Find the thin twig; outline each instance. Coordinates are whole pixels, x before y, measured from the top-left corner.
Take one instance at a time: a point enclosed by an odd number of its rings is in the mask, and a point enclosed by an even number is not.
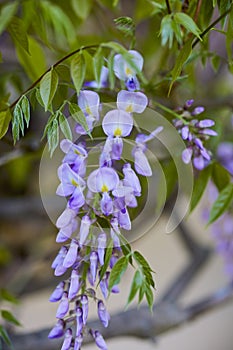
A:
[[[203,38],[213,27],[223,19],[226,15],[230,13],[232,8],[232,4],[231,4],[230,8],[227,10],[221,15],[213,22],[200,34],[200,38]],[[192,49],[199,43],[200,39],[198,38],[196,38],[193,43],[192,45]]]
[[[198,18],[202,3],[202,0],[198,0],[197,6],[196,9],[194,16],[194,21],[197,22]]]
[[[74,55],[83,50],[86,50],[96,48],[99,46],[97,45],[91,45],[89,46],[82,47],[80,48],[75,50],[63,57],[59,60],[53,65],[48,68],[32,85],[28,88],[12,103],[9,108],[13,108],[17,103],[20,100],[21,96],[27,93],[35,87],[41,80],[44,76],[44,75],[48,73],[51,69],[56,67],[63,62]]]
[[[166,3],[168,14],[171,14],[172,13],[171,8],[169,1],[170,0],[166,0]]]

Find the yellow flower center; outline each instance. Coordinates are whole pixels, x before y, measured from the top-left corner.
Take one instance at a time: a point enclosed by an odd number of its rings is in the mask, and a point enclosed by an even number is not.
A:
[[[101,192],[108,192],[108,188],[106,184],[103,184],[102,189],[101,187]]]
[[[89,116],[90,115],[92,114],[91,110],[89,106],[86,106],[86,112]]]
[[[125,72],[127,76],[128,76],[133,74],[132,70],[128,67],[126,67]]]
[[[120,128],[116,128],[114,132],[114,136],[121,136],[122,134],[122,130]]]
[[[127,106],[126,111],[126,112],[131,113],[133,112],[133,105],[131,104]]]
[[[76,186],[77,188],[79,185],[73,178],[71,181],[72,185]]]

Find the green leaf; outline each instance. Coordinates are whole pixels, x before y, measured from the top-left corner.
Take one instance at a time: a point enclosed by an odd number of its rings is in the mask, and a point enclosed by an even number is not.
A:
[[[77,93],[78,95],[83,84],[85,77],[86,68],[86,64],[84,56],[81,50],[80,52],[75,55],[71,62],[71,76]]]
[[[107,247],[105,251],[104,264],[101,268],[100,272],[99,281],[101,281],[107,270],[109,266],[110,261],[112,254],[113,249],[112,244],[112,243],[111,241],[108,247]]]
[[[192,196],[190,204],[190,212],[192,212],[197,205],[205,191],[207,184],[211,175],[212,169],[212,165],[210,165],[200,172],[198,177],[195,179]]]
[[[69,111],[72,118],[74,118],[75,121],[81,125],[90,137],[91,137],[91,133],[90,133],[88,125],[85,117],[83,113],[80,109],[79,106],[73,103],[69,103]]]
[[[26,122],[27,128],[29,127],[30,117],[30,104],[28,98],[24,95],[23,95],[20,100],[19,102],[22,110],[25,122]]]
[[[54,38],[61,47],[64,48],[64,42],[65,38],[68,41],[69,45],[73,45],[75,41],[76,43],[77,37],[75,29],[75,28],[70,18],[66,13],[63,8],[62,8],[56,4],[46,0],[41,0],[38,2],[43,16],[46,18],[46,21],[51,23],[51,27],[52,27],[54,31],[54,35],[53,36]]]
[[[231,183],[230,183],[220,192],[218,197],[216,201],[214,203],[211,209],[210,216],[208,223],[209,224],[214,222],[215,221],[228,209],[232,202],[233,198],[233,184]]]
[[[233,74],[233,68],[232,51],[232,46],[233,28],[233,5],[231,11],[229,15],[227,31],[226,38],[226,47],[228,59],[228,64],[230,72]]]
[[[59,133],[58,122],[56,118],[54,118],[51,124],[48,128],[47,135],[48,143],[50,154],[51,158],[53,154],[58,145],[59,141]]]
[[[113,51],[112,51],[109,56],[108,59],[107,64],[109,71],[109,77],[110,89],[113,90],[115,85],[115,75],[113,67],[114,67],[114,56],[115,56]]]
[[[92,0],[72,0],[71,3],[71,5],[77,16],[83,20],[85,20],[88,16],[90,12],[92,5]]]
[[[161,41],[162,46],[165,46],[168,42],[169,44],[169,48],[171,48],[173,43],[173,38],[174,34],[172,22],[173,22],[172,15],[168,14],[169,15],[164,16],[161,22],[160,31],[159,35],[161,35],[162,43]]]
[[[58,76],[55,70],[53,69],[52,69],[44,75],[40,83],[40,93],[45,109],[45,111],[47,111],[51,103],[57,89],[58,83]]]
[[[175,12],[174,18],[175,22],[176,22],[184,27],[190,32],[194,34],[196,36],[202,41],[202,38],[200,37],[201,31],[192,18],[188,15],[182,12],[177,12],[176,14]]]
[[[135,24],[132,18],[130,17],[119,17],[115,19],[114,18],[115,25],[116,23],[116,28],[126,36],[126,37],[129,36],[133,37],[135,33]]]
[[[24,135],[24,122],[23,113],[20,103],[20,101],[19,100],[15,107],[13,113],[13,123],[17,123],[18,124],[22,135]]]
[[[218,5],[220,13],[221,14],[222,14],[227,11],[230,7],[232,3],[232,0],[217,0]]]
[[[28,36],[29,44],[29,49],[30,55],[20,46],[16,46],[16,51],[18,58],[19,61],[21,65],[24,69],[28,76],[32,81],[34,81],[46,71],[46,62],[44,53],[41,47],[34,38]]]
[[[154,296],[152,291],[150,287],[149,286],[145,289],[145,293],[148,305],[149,305],[151,311],[152,311],[154,300]]]
[[[168,94],[170,94],[171,89],[174,83],[178,77],[179,77],[182,70],[183,66],[189,57],[192,51],[192,39],[189,39],[185,44],[181,50],[176,60],[176,62],[174,68],[173,67],[171,74],[172,76],[172,80],[170,85]]]
[[[11,323],[17,326],[21,326],[20,322],[18,321],[10,311],[6,310],[1,310],[1,314],[2,318]]]
[[[0,18],[0,36],[1,34],[7,26],[16,12],[18,7],[18,2],[15,1],[15,2],[4,5],[1,9]]]
[[[139,251],[135,251],[134,253],[133,251],[133,256],[134,258],[140,266],[149,271],[154,272],[151,268],[149,264],[143,256]]]
[[[134,298],[136,294],[140,288],[143,282],[143,279],[139,270],[137,270],[134,275],[134,277],[131,285],[130,292],[128,297],[127,304],[129,304]]]
[[[213,165],[212,175],[212,179],[219,191],[223,190],[229,183],[230,181],[230,175],[228,171],[220,164],[218,162],[214,162]]]
[[[2,138],[6,133],[8,129],[10,121],[11,121],[12,117],[10,109],[6,109],[8,110],[0,111],[0,138]]]
[[[5,288],[1,288],[0,291],[0,300],[4,300],[14,304],[18,304],[18,299],[14,296],[7,290]]]
[[[139,290],[139,293],[138,304],[140,304],[143,298],[145,293],[145,290],[144,283]]]
[[[110,274],[109,280],[109,284],[108,288],[110,292],[114,286],[119,283],[123,274],[127,268],[128,264],[128,258],[125,256],[124,256],[120,258],[113,267]]]
[[[72,134],[71,127],[70,129],[69,123],[66,117],[59,111],[58,113],[59,117],[59,122],[60,128],[63,134],[67,139],[72,140]]]
[[[93,58],[93,63],[94,73],[95,79],[98,85],[100,84],[100,81],[102,68],[104,64],[104,59],[103,52],[101,47],[99,47],[96,53]]]
[[[15,41],[16,45],[18,44],[29,54],[30,54],[29,49],[29,43],[27,33],[24,24],[23,20],[18,17],[13,17],[8,27],[9,32],[13,40]]]
[[[15,296],[10,293],[7,289],[3,288],[1,288],[0,291],[0,300],[4,300],[9,302],[10,303],[14,304],[18,304],[19,301],[18,300]]]
[[[0,338],[2,338],[5,343],[12,349],[13,349],[12,343],[6,329],[1,325],[0,326]]]

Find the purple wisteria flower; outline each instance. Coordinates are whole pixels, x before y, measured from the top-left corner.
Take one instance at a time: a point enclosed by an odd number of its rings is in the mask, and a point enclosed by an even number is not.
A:
[[[87,180],[87,185],[90,191],[95,193],[97,192],[102,193],[102,197],[100,202],[101,210],[104,215],[109,216],[113,211],[113,204],[112,199],[109,193],[110,191],[114,190],[117,186],[119,182],[119,178],[116,172],[113,168],[103,167],[92,172],[89,176]]]
[[[120,54],[115,55],[114,60],[114,65],[113,69],[115,74],[119,79],[124,81],[127,89],[130,91],[140,90],[140,86],[138,80],[136,76],[137,71],[141,71],[143,66],[143,58],[140,53],[134,50],[129,50],[128,52],[133,63],[134,68],[129,64],[128,60],[127,60]]]
[[[152,133],[148,135],[142,134],[137,135],[136,140],[135,138],[136,145],[133,149],[132,153],[134,157],[134,166],[137,173],[144,176],[152,176],[152,171],[149,163],[147,158],[145,154],[147,147],[146,143],[153,139],[158,134],[163,130],[163,127],[159,126],[161,127],[156,128]]]
[[[148,99],[146,95],[140,92],[132,92],[124,90],[122,90],[118,93],[117,98],[117,105],[118,109],[123,110],[129,113],[133,113],[134,112],[139,113],[143,113],[148,104]]]
[[[80,208],[84,205],[85,201],[84,194],[83,196],[83,191],[86,186],[86,184],[82,177],[77,174],[76,172],[71,169],[67,163],[63,163],[58,169],[58,176],[61,182],[57,189],[56,194],[62,196],[68,196],[72,195],[68,202],[70,210],[71,209],[76,210]]]
[[[209,139],[210,136],[216,136],[217,134],[215,130],[209,129],[216,124],[213,120],[209,119],[198,120],[193,118],[199,115],[204,112],[204,107],[200,106],[196,107],[191,111],[188,110],[192,107],[194,100],[187,100],[183,108],[179,107],[178,111],[181,115],[182,119],[177,119],[173,120],[174,125],[177,129],[185,143],[186,143],[187,147],[182,153],[182,159],[185,164],[189,164],[192,160],[194,166],[197,170],[201,170],[207,165],[208,165],[211,159],[211,153],[204,145],[205,141]]]
[[[60,146],[61,150],[66,154],[62,161],[62,163],[67,163],[71,168],[74,171],[81,177],[85,176],[86,170],[86,164],[87,152],[85,148],[83,146],[74,144],[70,140],[66,139],[65,139],[61,141]]]
[[[86,118],[86,120],[88,127],[88,131],[90,132],[92,131],[94,122],[99,120],[99,113],[100,101],[99,96],[96,92],[89,90],[82,90],[84,91],[80,91],[78,98],[78,105]],[[86,130],[79,124],[76,125],[75,131],[80,134],[87,134]]]
[[[137,207],[142,188],[137,173],[149,176],[153,173],[145,154],[147,147],[147,142],[154,138],[163,128],[158,128],[149,135],[139,134],[136,138],[136,145],[133,150],[136,173],[132,168],[130,163],[126,163],[122,156],[123,148],[123,138],[130,136],[134,126],[133,113],[143,113],[149,101],[144,93],[134,91],[140,89],[136,74],[142,70],[143,58],[137,51],[130,50],[129,55],[131,59],[125,55],[115,55],[114,60],[114,71],[117,77],[125,82],[127,90],[120,91],[117,96],[117,108],[108,111],[102,119],[102,128],[106,136],[104,146],[95,142],[94,147],[100,150],[99,164],[95,170],[87,172],[94,165],[89,163],[92,144],[89,144],[88,133],[81,124],[76,125],[75,131],[81,135],[81,142],[74,143],[67,139],[61,141],[60,146],[65,155],[58,169],[58,176],[60,183],[56,192],[59,196],[66,197],[67,201],[66,207],[57,220],[56,225],[59,231],[57,235],[56,241],[63,244],[53,262],[52,267],[56,276],[65,275],[50,296],[50,302],[59,302],[56,315],[58,319],[56,324],[49,333],[49,339],[64,336],[62,350],[81,349],[84,336],[88,333],[92,335],[98,347],[103,350],[108,349],[100,332],[89,328],[88,323],[89,305],[94,301],[97,306],[97,312],[100,322],[105,328],[109,324],[110,316],[103,301],[97,298],[97,290],[101,291],[103,299],[107,299],[110,294],[120,292],[117,284],[109,289],[109,284],[111,271],[123,253],[122,246],[126,240],[122,235],[122,230],[130,230],[132,225],[128,209]],[[96,92],[89,90],[81,90],[78,97],[78,105],[84,116],[90,132],[100,117],[100,98]],[[88,82],[86,86],[99,89],[106,86],[108,69],[103,66],[99,82]],[[104,222],[109,225],[103,227]],[[198,126],[203,129],[202,123]]]
[[[95,81],[85,82],[84,86],[87,87],[99,89],[102,88],[106,88],[108,85],[108,77],[109,71],[107,67],[103,66],[101,70],[100,78],[99,82]]]
[[[105,160],[100,163],[108,163],[109,158],[112,159],[120,159],[122,154],[123,146],[123,142],[122,137],[127,137],[131,133],[133,126],[133,119],[131,115],[123,110],[116,109],[108,112],[105,116],[103,120],[102,127],[106,135],[108,136],[107,143],[103,150],[104,154],[100,158]]]
[[[78,224],[76,219],[77,211],[69,208],[68,206],[63,212],[58,219],[56,223],[56,227],[60,230],[59,231],[57,235],[56,242],[61,243],[62,243],[68,240],[75,231],[77,230]]]
[[[104,327],[108,327],[109,319],[110,321],[110,316],[107,310],[106,309],[104,304],[102,300],[99,300],[98,303],[98,315],[100,320]]]

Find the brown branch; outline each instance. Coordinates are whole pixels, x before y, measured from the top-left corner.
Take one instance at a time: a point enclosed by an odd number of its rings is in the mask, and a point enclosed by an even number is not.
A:
[[[198,18],[202,3],[202,0],[198,0],[197,6],[196,9],[194,16],[194,21],[197,22]]]
[[[230,13],[232,8],[232,3],[230,7],[228,10],[227,10],[221,15],[213,22],[200,34],[200,35],[201,40],[210,30],[226,16]],[[192,49],[199,43],[200,39],[198,38],[196,38],[193,43],[192,45]]]
[[[9,108],[13,108],[17,103],[20,99],[22,95],[24,95],[34,88],[41,80],[44,76],[44,75],[48,73],[51,69],[56,67],[63,62],[74,55],[83,50],[86,50],[96,48],[99,46],[97,45],[90,45],[88,46],[82,47],[73,51],[60,59],[53,65],[48,68],[33,84],[28,88],[12,103]]]
[[[168,14],[171,14],[172,13],[171,8],[169,1],[170,0],[166,0],[166,3]]]
[[[100,329],[105,339],[123,336],[131,336],[143,339],[153,339],[157,336],[170,330],[180,326],[185,323],[193,320],[198,316],[208,311],[216,309],[233,298],[233,283],[232,283],[206,298],[186,308],[182,308],[172,303],[160,303],[155,306],[153,315],[152,315],[146,306],[141,307],[140,309],[134,308],[125,312],[121,312],[112,316],[109,327],[105,329],[101,328],[98,320],[91,321],[89,324],[90,328],[96,329]],[[55,340],[48,340],[47,337],[50,329],[44,329],[44,330],[28,334],[11,335],[15,350],[28,350],[41,348],[39,350],[57,350],[61,344],[61,339]],[[86,339],[86,343],[92,341],[92,338]]]

